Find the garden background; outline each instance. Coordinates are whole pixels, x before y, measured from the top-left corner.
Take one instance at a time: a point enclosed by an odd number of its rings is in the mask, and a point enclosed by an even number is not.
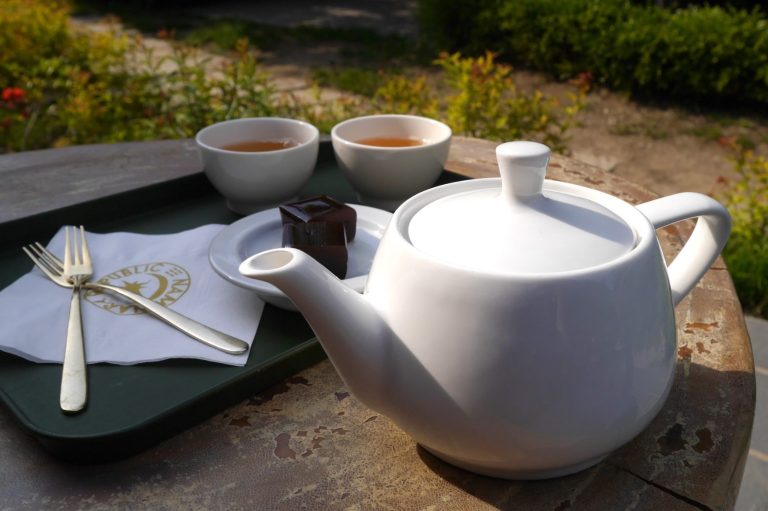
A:
[[[646,2],[623,0],[482,0],[398,2],[399,13],[384,1],[361,17],[353,2],[336,4],[337,23],[327,23],[328,14],[314,2],[294,1],[288,11],[273,2],[129,2],[5,0],[0,5],[0,150],[8,152],[79,144],[192,137],[203,126],[228,118],[270,115],[304,118],[326,132],[341,119],[373,112],[415,113],[443,119],[459,134],[501,140],[530,138],[627,178],[662,195],[685,190],[707,192],[726,202],[735,219],[735,230],[724,254],[746,312],[768,317],[768,119],[768,20],[756,1],[740,0],[710,6],[687,2]],[[282,19],[269,19],[269,12],[281,12]]]
[[[0,5],[0,153],[82,144],[192,137],[202,126],[229,118],[270,115],[304,118],[326,132],[341,119],[374,112],[416,113],[442,119],[458,134],[501,140],[525,138],[546,142],[557,150],[621,176],[662,195],[683,191],[707,192],[727,204],[734,218],[734,231],[724,255],[746,313],[768,318],[768,15],[759,0],[451,0],[282,1],[122,0],[1,0]],[[768,460],[750,455],[738,509],[762,509],[768,497]],[[766,453],[766,411],[759,402],[753,444]],[[755,360],[768,359],[768,350],[755,343]],[[768,338],[766,322],[747,322]]]

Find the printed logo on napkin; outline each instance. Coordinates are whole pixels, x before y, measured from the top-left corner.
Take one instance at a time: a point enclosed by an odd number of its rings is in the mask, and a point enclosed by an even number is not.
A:
[[[177,264],[166,262],[157,262],[129,266],[115,271],[99,279],[98,282],[122,288],[156,302],[167,307],[179,300],[191,286],[191,277],[187,270]],[[123,315],[144,314],[145,311],[114,296],[97,290],[87,290],[83,297],[89,302],[103,309],[113,313]]]

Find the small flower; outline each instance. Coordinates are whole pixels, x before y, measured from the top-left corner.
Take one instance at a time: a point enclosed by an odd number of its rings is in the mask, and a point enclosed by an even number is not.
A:
[[[20,102],[24,100],[25,96],[25,92],[23,89],[16,87],[8,87],[3,89],[1,94],[2,100],[9,102]]]

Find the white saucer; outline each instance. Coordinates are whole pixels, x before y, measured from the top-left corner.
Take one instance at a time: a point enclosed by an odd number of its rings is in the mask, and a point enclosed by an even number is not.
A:
[[[268,303],[287,310],[297,310],[289,298],[273,285],[241,275],[237,269],[243,260],[257,253],[282,246],[282,224],[278,208],[273,208],[243,218],[224,228],[213,240],[209,249],[209,261],[215,271],[226,280],[241,287],[253,290]],[[343,282],[351,288],[359,292],[363,291],[374,256],[381,238],[392,216],[389,212],[374,208],[355,204],[348,204],[357,211],[357,229],[354,241],[348,244],[348,256],[347,277]]]

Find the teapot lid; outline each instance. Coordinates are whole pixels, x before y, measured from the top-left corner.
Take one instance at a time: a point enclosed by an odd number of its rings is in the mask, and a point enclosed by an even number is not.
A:
[[[551,150],[546,146],[535,142],[518,141],[500,144],[496,150],[501,176],[500,186],[479,188],[446,196],[429,203],[415,213],[408,225],[408,234],[412,245],[430,256],[447,263],[474,270],[495,273],[533,274],[562,272],[586,268],[608,262],[630,251],[635,245],[635,231],[614,212],[593,200],[574,194],[548,190],[544,179]]]

